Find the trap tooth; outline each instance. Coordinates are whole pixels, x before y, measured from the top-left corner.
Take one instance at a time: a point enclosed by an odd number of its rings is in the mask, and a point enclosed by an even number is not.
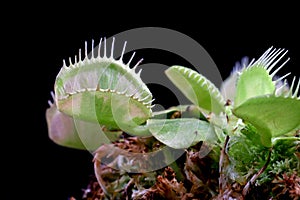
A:
[[[276,59],[277,56],[280,55],[281,52],[285,50],[284,49],[280,49],[279,47],[279,49],[273,48],[273,49],[270,53],[270,50],[263,59],[262,59],[260,64],[264,65],[267,70],[268,64],[268,63],[271,64],[272,62],[272,60]]]
[[[145,107],[149,108],[147,109],[151,109],[156,105],[149,105]]]
[[[84,59],[83,60],[89,59],[88,58],[87,49],[87,41],[85,41],[84,55]]]
[[[198,83],[200,83],[202,81],[202,77],[200,77],[197,82]]]
[[[276,62],[274,63],[273,64],[274,60],[286,49],[280,49],[280,48],[276,50],[278,51],[275,51],[276,49],[274,49],[274,50],[271,54],[270,52],[270,55],[266,60],[264,64],[266,69],[270,72],[275,65],[277,64]],[[287,52],[287,51],[281,56],[283,57]],[[276,52],[274,53],[273,53],[274,51]],[[280,60],[279,58],[278,60]]]
[[[143,98],[139,100],[142,102],[151,97],[152,96],[148,95]]]
[[[102,57],[107,58],[106,47],[106,37],[104,37],[104,56]]]
[[[147,102],[143,102],[144,105],[147,105],[152,103],[155,99],[153,99]]]
[[[78,53],[79,59],[79,63],[82,63],[81,54],[81,49],[79,49],[79,55]]]
[[[299,91],[300,85],[300,76],[298,82],[298,83],[294,92],[294,93],[292,97],[295,98],[296,98]],[[300,94],[299,95],[300,97]]]
[[[100,56],[101,51],[102,39],[101,37],[100,40],[98,47],[98,54],[97,58],[101,58],[101,54]]]
[[[133,52],[133,53],[130,59],[126,65],[129,67],[131,62],[132,62],[132,61],[134,57],[136,52]]]
[[[72,67],[73,65],[71,58],[70,56],[69,58],[69,66]]]
[[[137,73],[137,74],[140,78],[142,70],[143,69],[140,69]]]
[[[114,47],[115,39],[114,37],[113,37],[112,41],[111,50],[111,54],[110,58],[114,59],[113,58]]]
[[[143,60],[144,59],[140,59],[132,69],[133,72],[137,71],[136,70],[136,69]]]
[[[188,75],[188,78],[192,78],[191,77],[193,73],[193,71],[190,71]]]
[[[94,60],[94,40],[92,40],[92,44],[91,55],[91,59]]]
[[[287,81],[286,78],[283,82],[283,83],[280,87],[276,88],[275,93],[276,96],[280,96],[282,94],[281,90],[285,88],[284,87],[288,86],[287,85]]]
[[[75,62],[74,66],[77,66],[78,62],[77,64],[77,56],[75,54]]]
[[[251,62],[245,69],[245,70],[249,70],[254,67],[260,66],[260,65],[271,75],[269,76],[273,78],[276,74],[290,59],[291,58],[288,58],[277,68],[271,73],[271,72],[274,68],[284,57],[288,52],[288,50],[282,49],[280,48],[278,49],[271,47],[266,51],[265,51],[261,57],[254,62],[254,58]]]
[[[51,108],[53,106],[53,102],[50,100],[48,100],[48,103]]]
[[[280,82],[292,73],[290,72],[288,73],[274,81],[276,85],[279,81]]]
[[[292,97],[293,93],[293,89],[295,82],[296,77],[294,75],[291,86],[290,85],[290,89],[287,95],[287,96]]]
[[[274,77],[278,71],[284,67],[286,63],[291,59],[289,57],[284,63],[275,70],[274,70],[272,74],[269,75],[272,77]]]
[[[183,72],[185,75],[188,71],[188,69],[186,67]]]
[[[55,95],[53,91],[50,92],[52,99],[53,100],[55,100]]]
[[[125,41],[123,47],[121,55],[119,61],[123,63],[123,56],[125,52],[127,41]]]
[[[63,68],[68,69],[68,68],[64,59],[63,60]]]

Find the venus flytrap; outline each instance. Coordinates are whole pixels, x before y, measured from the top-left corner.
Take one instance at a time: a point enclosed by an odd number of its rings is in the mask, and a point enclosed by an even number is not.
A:
[[[293,140],[299,142],[299,138],[292,135],[295,131],[300,129],[300,102],[298,94],[300,81],[298,81],[297,86],[294,78],[290,89],[286,94],[279,92],[287,84],[283,84],[281,88],[276,89],[276,85],[286,76],[273,81],[275,74],[287,63],[288,59],[280,66],[272,72],[278,62],[284,57],[287,52],[282,49],[277,49],[269,48],[255,63],[254,60],[234,73],[225,82],[228,86],[222,86],[224,93],[231,84],[235,84],[235,92],[230,87],[231,105],[225,105],[224,101],[217,89],[205,77],[190,69],[178,66],[171,67],[165,72],[171,81],[181,90],[183,94],[195,104],[204,110],[204,112],[210,111],[215,118],[208,119],[212,125],[217,127],[216,133],[224,131],[225,135],[230,136],[240,137],[243,130],[247,127],[252,126],[256,136],[250,139],[259,146],[258,149],[262,150],[266,147],[272,147],[266,157],[261,160],[266,160],[265,164],[249,181],[245,186],[242,195],[246,196],[250,187],[256,180],[266,169],[270,161],[271,152],[279,137],[286,135],[281,139]],[[219,113],[223,111],[227,114],[228,122],[227,126],[220,122],[224,117]],[[231,176],[236,172],[232,171],[227,176]],[[219,141],[225,142],[224,138]],[[228,148],[225,143],[224,148]],[[164,143],[169,142],[166,139]],[[168,139],[172,138],[171,134]],[[259,141],[256,137],[259,136]]]
[[[92,54],[90,59],[87,54],[87,44],[86,42],[85,59],[81,60],[81,51],[79,54],[79,60],[75,59],[74,65],[70,60],[70,66],[66,66],[65,62],[55,81],[55,91],[56,103],[58,110],[75,118],[93,122],[97,122],[110,130],[119,129],[121,126],[126,127],[139,125],[145,122],[151,115],[151,109],[152,95],[145,84],[141,81],[139,74],[135,72],[136,66],[141,62],[139,62],[131,69],[129,66],[134,54],[128,63],[124,64],[122,60],[126,45],[125,43],[120,59],[116,61],[113,57],[114,47],[114,39],[111,48],[111,54],[108,58],[106,48],[106,40],[104,40],[104,53],[101,57],[101,39],[98,49],[98,55],[94,57],[94,47],[92,42]],[[113,114],[116,107],[118,110],[118,115]]]
[[[271,71],[287,52],[282,49],[275,50],[271,48],[266,51],[264,55],[254,63],[250,65],[242,71],[237,82],[237,90],[235,98],[233,113],[238,117],[250,123],[256,127],[261,136],[262,143],[266,146],[271,147],[272,143],[271,139],[288,133],[289,132],[294,131],[300,128],[300,102],[297,96],[300,80],[299,81],[294,93],[293,93],[295,78],[293,80],[290,91],[285,95],[276,94],[276,82],[281,80],[272,81],[274,76],[284,65],[289,59],[288,59],[278,68],[271,73]],[[256,114],[258,110],[260,110],[260,115]],[[254,84],[246,84],[250,82]],[[276,60],[277,56],[280,58]],[[279,116],[281,117],[274,117]]]
[[[130,66],[134,53],[126,65],[123,60],[126,43],[118,60],[114,59],[114,38],[111,45],[109,57],[106,42],[101,40],[95,53],[93,41],[91,55],[88,57],[87,42],[85,48],[85,55],[83,59],[80,51],[74,62],[69,61],[69,67],[65,63],[56,77],[53,96],[54,102],[49,102],[50,106],[46,113],[49,136],[55,143],[68,147],[91,150],[101,161],[102,149],[109,149],[113,144],[101,146],[112,141],[120,141],[120,135],[124,132],[133,136],[146,136],[148,142],[149,138],[174,149],[185,149],[190,156],[197,145],[202,144],[209,147],[214,154],[214,159],[219,156],[220,184],[214,189],[210,189],[210,194],[219,193],[218,198],[231,194],[235,187],[223,188],[234,182],[244,187],[239,196],[244,198],[254,183],[263,183],[269,181],[272,174],[279,173],[284,162],[280,154],[286,156],[284,159],[290,159],[292,167],[299,167],[300,162],[296,155],[300,141],[296,131],[300,129],[300,99],[299,95],[300,81],[294,78],[289,89],[285,79],[289,74],[279,78],[275,75],[287,63],[287,58],[278,68],[277,66],[288,52],[283,49],[269,48],[257,61],[244,59],[241,64],[223,83],[220,90],[208,79],[194,70],[181,66],[172,66],[165,71],[166,75],[174,84],[192,103],[191,105],[178,105],[162,111],[152,112],[152,94],[140,77],[141,71],[136,72],[136,68],[141,60],[131,69]],[[103,180],[99,175],[101,171],[99,162],[95,160],[95,172],[107,198],[113,196],[103,185]],[[128,162],[124,164],[133,163],[135,158],[129,157]],[[189,176],[188,180],[192,182],[190,172],[186,172]],[[288,151],[284,150],[287,146],[291,147]],[[116,155],[120,153],[120,149],[115,151]],[[271,170],[271,166],[276,166],[275,170]],[[130,182],[130,178],[126,175],[126,180]],[[121,160],[115,161],[121,165]]]
[[[257,128],[263,144],[268,147],[272,147],[271,139],[288,133],[296,130],[300,128],[300,103],[298,94],[300,79],[297,84],[294,77],[289,93],[285,95],[278,94],[278,89],[275,88],[276,82],[281,81],[281,79],[273,81],[274,75],[283,67],[287,60],[278,68],[271,73],[271,71],[287,52],[282,49],[277,49],[270,48],[255,62],[253,61],[230,79],[237,79],[236,84],[236,88],[233,104],[233,108],[228,110],[227,113],[233,112],[234,116],[241,119],[247,123],[251,124]],[[222,111],[226,110],[225,105],[225,101],[213,84],[203,76],[192,70],[184,67],[175,66],[168,69],[166,73],[170,79],[194,104],[202,108],[215,114],[219,114]],[[260,115],[256,112],[260,110]],[[274,117],[276,116],[283,116],[281,117]],[[293,91],[295,86],[295,91]]]

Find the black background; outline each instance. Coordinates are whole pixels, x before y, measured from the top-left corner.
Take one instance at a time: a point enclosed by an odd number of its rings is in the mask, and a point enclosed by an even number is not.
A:
[[[8,138],[2,140],[2,146],[9,145],[3,151],[7,170],[3,170],[3,177],[6,177],[4,199],[16,199],[20,198],[37,199],[66,199],[73,195],[79,200],[82,194],[81,189],[87,185],[90,176],[93,172],[92,156],[88,152],[70,149],[56,145],[48,138],[45,117],[45,111],[48,107],[47,101],[51,98],[50,93],[53,88],[55,78],[62,64],[62,60],[77,54],[79,48],[84,48],[84,41],[97,40],[101,37],[108,37],[129,29],[141,27],[163,27],[176,30],[193,38],[206,49],[217,65],[223,77],[227,77],[235,62],[246,56],[257,58],[270,46],[288,49],[291,60],[279,74],[283,75],[291,70],[296,76],[300,74],[296,72],[299,65],[299,31],[296,26],[297,14],[290,13],[283,16],[273,10],[264,16],[260,15],[259,19],[240,19],[240,17],[250,13],[239,11],[228,18],[226,14],[215,18],[210,17],[214,14],[201,16],[197,14],[186,18],[179,12],[158,16],[154,12],[144,13],[138,9],[132,17],[126,16],[127,11],[115,18],[111,18],[112,14],[101,9],[97,12],[83,14],[79,12],[68,12],[68,10],[55,10],[45,11],[40,9],[31,16],[21,17],[7,29],[10,36],[16,41],[16,45],[11,45],[10,73],[14,74],[13,78],[14,86],[8,85],[14,90],[8,89],[6,97],[15,97],[5,99],[4,107],[9,109],[4,126],[8,126],[8,131],[3,131]],[[175,64],[187,64],[182,60],[171,54],[153,51],[141,51],[137,57],[144,57],[144,63],[151,62],[158,62],[170,65]],[[175,100],[170,99],[167,91],[151,88],[158,103],[162,103],[166,106],[176,104]]]

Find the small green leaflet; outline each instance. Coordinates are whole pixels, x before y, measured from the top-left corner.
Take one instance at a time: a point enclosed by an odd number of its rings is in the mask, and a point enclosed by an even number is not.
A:
[[[296,130],[300,128],[300,100],[296,98],[285,97],[279,96],[269,95],[265,95],[249,99],[234,109],[233,112],[237,117],[241,118],[246,122],[251,123],[258,131],[262,139],[262,143],[266,146],[271,147],[271,137],[278,137],[285,134]]]
[[[215,134],[211,125],[207,122],[196,119],[188,118],[179,118],[177,119],[150,119],[147,121],[147,125],[150,131],[155,138],[166,145],[173,148],[178,149],[182,149],[187,148],[201,141],[213,141],[215,138]]]
[[[173,83],[192,103],[204,109],[209,112],[211,111],[218,114],[224,110],[224,106],[225,102],[222,96],[219,91],[212,82],[207,79],[195,71],[185,67],[179,66],[173,66],[168,68],[165,72],[167,76]]]

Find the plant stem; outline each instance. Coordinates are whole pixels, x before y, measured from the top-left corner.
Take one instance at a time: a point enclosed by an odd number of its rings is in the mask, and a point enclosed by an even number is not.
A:
[[[105,186],[105,183],[101,176],[102,172],[101,167],[101,163],[100,158],[94,158],[94,167],[95,175],[100,186],[106,196],[110,198],[112,197],[107,190]]]
[[[229,137],[227,134],[225,141],[224,146],[221,150],[221,153],[219,163],[219,175],[220,173],[219,182],[219,194],[221,194],[223,193],[226,186],[227,180],[226,182],[226,178],[225,169],[227,165],[228,167],[229,160],[228,156],[226,152],[227,146],[229,141]]]
[[[170,152],[169,149],[165,149],[163,152],[163,153],[165,157],[165,161],[166,163],[170,163],[169,166],[174,170],[176,177],[178,181],[182,181],[184,178],[184,177],[179,166],[177,165],[176,161]]]
[[[249,191],[250,187],[263,172],[264,172],[268,165],[270,161],[272,149],[273,149],[272,146],[269,150],[269,152],[267,160],[263,167],[254,175],[252,177],[247,183],[243,189],[242,194],[245,197]]]

